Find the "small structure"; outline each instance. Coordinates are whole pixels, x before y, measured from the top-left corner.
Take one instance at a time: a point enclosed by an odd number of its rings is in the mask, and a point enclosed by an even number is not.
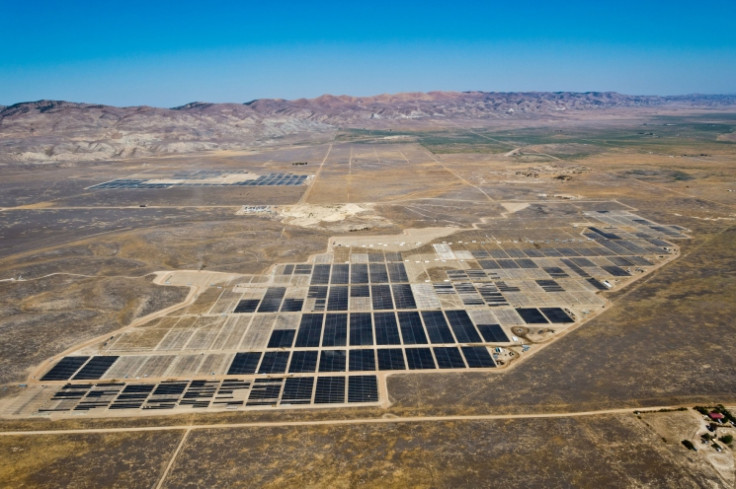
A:
[[[712,420],[720,422],[724,419],[725,416],[722,413],[716,412],[712,412],[708,415]]]

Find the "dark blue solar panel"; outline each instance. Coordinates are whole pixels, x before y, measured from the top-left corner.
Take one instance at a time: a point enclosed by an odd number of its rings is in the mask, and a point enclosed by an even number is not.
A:
[[[399,262],[395,263],[387,263],[387,267],[389,275],[391,282],[408,282],[409,280],[403,263]]]
[[[319,363],[319,372],[342,372],[346,370],[346,350],[322,350]]]
[[[315,404],[336,403],[345,403],[345,377],[322,377],[318,377],[315,392]]]
[[[396,309],[416,309],[416,305],[411,288],[410,284],[393,284],[392,287],[393,294],[396,306]]]
[[[386,267],[384,263],[370,263],[369,266],[371,283],[388,283],[388,275]]]
[[[327,286],[309,286],[307,298],[323,299],[327,298],[328,288]]]
[[[479,265],[484,269],[488,270],[489,269],[499,269],[501,268],[499,264],[495,260],[489,259],[485,259],[483,260],[478,260]]]
[[[442,369],[461,368],[465,368],[465,364],[459,349],[456,347],[435,347],[433,348],[438,367]]]
[[[236,353],[226,375],[232,375],[251,374],[255,373],[260,360],[262,353],[258,352],[246,352],[242,353]]]
[[[563,309],[559,308],[540,308],[541,312],[553,323],[571,323],[575,320],[569,316]]]
[[[457,343],[452,335],[442,312],[438,311],[422,311],[422,317],[431,343]]]
[[[361,375],[359,376],[350,376],[348,379],[348,403],[374,402],[378,402],[377,379],[375,375]]]
[[[390,349],[378,349],[377,352],[379,370],[404,370],[406,367],[404,360],[403,350],[399,348],[392,348]]]
[[[408,345],[415,344],[427,344],[428,340],[423,328],[421,319],[418,313],[414,311],[400,311],[398,315],[403,343]]]
[[[285,298],[282,303],[281,312],[301,312],[303,305],[303,299]]]
[[[495,367],[493,360],[486,347],[461,347],[462,351],[467,363],[470,368],[486,368]]]
[[[331,311],[348,311],[348,286],[332,286],[330,288],[327,309]]]
[[[530,259],[526,258],[520,258],[522,259],[517,259],[516,262],[520,267],[521,268],[531,269],[532,268],[538,268],[538,267],[534,261]]]
[[[348,284],[349,280],[349,264],[334,264],[332,267],[331,284]]]
[[[400,345],[401,343],[395,315],[393,312],[374,313],[375,335],[377,345]]]
[[[516,310],[522,318],[527,324],[543,324],[548,323],[547,319],[542,315],[538,309],[534,308],[517,308]]]
[[[479,324],[478,327],[483,337],[486,342],[494,343],[499,342],[510,342],[507,336],[499,324]]]
[[[288,378],[285,380],[283,392],[281,399],[281,404],[302,404],[311,402],[314,379],[313,377],[298,377],[294,378]]]
[[[353,297],[370,297],[370,285],[354,285],[349,288],[351,289],[350,296]]]
[[[369,284],[368,275],[368,264],[352,264],[351,269],[351,277],[350,281],[354,284]]]
[[[345,346],[347,343],[347,314],[343,313],[343,314],[338,313],[336,314],[327,314],[325,318],[324,334],[322,341],[322,346]]]
[[[250,313],[255,312],[260,302],[260,299],[248,299],[244,300],[240,300],[233,313]]]
[[[371,315],[370,313],[350,313],[350,345],[356,346],[369,345],[373,345],[373,339]]]
[[[273,330],[267,348],[288,348],[292,346],[294,340],[295,334],[295,330]]]
[[[321,335],[323,318],[323,314],[303,314],[299,328],[295,345],[297,347],[314,347],[319,345]]]
[[[269,287],[264,297],[261,302],[258,312],[262,313],[271,312],[278,312],[281,306],[282,300],[285,294],[286,288],[282,287]]]
[[[311,284],[328,284],[329,282],[330,272],[331,266],[328,264],[319,264],[314,266],[312,274]]]
[[[407,348],[405,349],[407,364],[410,369],[432,369],[436,368],[434,360],[430,348]]]
[[[73,378],[73,380],[88,380],[101,378],[118,358],[118,356],[95,356],[87,363],[82,368]]]
[[[519,268],[519,267],[514,260],[510,259],[498,259],[497,261],[500,267],[504,269],[512,269]]]
[[[465,310],[454,310],[445,312],[455,335],[459,343],[478,343],[482,342],[480,337],[468,315]]]
[[[361,349],[357,350],[349,350],[348,365],[350,371],[372,371],[376,370],[375,357],[375,351],[372,349]]]
[[[297,350],[292,353],[291,362],[289,368],[289,373],[310,373],[315,371],[317,365],[318,351],[314,350]]]
[[[58,363],[41,378],[42,381],[67,380],[90,358],[87,356],[72,356],[62,358]]]
[[[266,352],[263,357],[258,373],[261,374],[282,373],[286,371],[289,355],[289,351],[278,351],[276,352]]]
[[[381,310],[394,309],[391,293],[390,286],[388,285],[373,285],[371,288],[371,293],[372,299],[373,309],[377,310]]]

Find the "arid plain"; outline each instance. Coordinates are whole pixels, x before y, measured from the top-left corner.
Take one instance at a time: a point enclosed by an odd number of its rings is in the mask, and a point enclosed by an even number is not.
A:
[[[263,135],[239,149],[230,139],[220,147],[187,147],[185,153],[117,154],[108,158],[66,157],[22,162],[15,156],[3,163],[0,191],[0,481],[4,487],[542,487],[734,487],[734,450],[728,443],[700,444],[707,424],[692,406],[736,406],[736,292],[736,111],[728,104],[714,107],[615,107],[551,116],[457,117],[352,121]],[[73,370],[52,370],[67,357]],[[692,440],[699,450],[689,451],[680,441]],[[726,422],[716,436],[735,432]]]

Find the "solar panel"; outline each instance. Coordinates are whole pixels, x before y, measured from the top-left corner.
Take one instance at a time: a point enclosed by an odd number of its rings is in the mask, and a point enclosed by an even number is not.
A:
[[[188,382],[180,382],[175,381],[171,382],[162,382],[157,386],[152,395],[165,395],[169,396],[182,394],[187,386]]]
[[[422,311],[421,315],[425,325],[431,343],[457,343],[452,335],[442,312],[438,311]]]
[[[257,367],[260,361],[262,354],[261,352],[244,352],[240,353],[237,353],[233,359],[226,375],[234,375],[251,374],[255,373]]]
[[[42,377],[41,381],[67,380],[85,363],[91,357],[85,356],[71,356],[62,358],[59,362]]]
[[[388,283],[388,275],[385,263],[370,263],[369,266],[371,283]]]
[[[503,330],[500,325],[496,324],[478,324],[477,326],[481,334],[486,342],[494,343],[501,342],[510,342],[506,334]]]
[[[373,375],[361,375],[359,376],[350,376],[348,379],[348,403],[374,402],[378,402],[377,378]]]
[[[578,266],[581,267],[594,267],[595,265],[593,262],[586,258],[580,257],[572,257],[574,258],[569,259]]]
[[[540,308],[541,312],[553,323],[573,323],[574,319],[569,316],[563,309],[559,308]]]
[[[418,312],[414,311],[400,311],[398,314],[399,321],[403,343],[407,345],[420,344],[427,344],[428,340],[426,335]]]
[[[281,312],[299,312],[302,310],[304,299],[289,298],[285,298],[282,303]]]
[[[383,252],[372,252],[368,254],[370,264],[371,263],[373,263],[384,262],[385,260]]]
[[[285,380],[283,392],[281,399],[281,404],[306,404],[311,402],[314,381],[314,377],[298,377],[294,378],[288,378]]]
[[[370,287],[367,285],[354,285],[349,288],[351,289],[350,296],[353,297],[370,297]]]
[[[408,276],[406,272],[404,264],[400,262],[394,263],[387,263],[387,268],[391,283],[392,282],[409,282]]]
[[[393,312],[374,313],[375,335],[375,344],[380,345],[400,345],[401,341],[395,315]]]
[[[332,271],[330,283],[333,284],[348,284],[349,280],[349,264],[334,264],[332,267]]]
[[[390,287],[389,285],[371,285],[371,292],[373,309],[378,310],[394,309],[394,305],[392,299]]]
[[[286,351],[278,351],[276,352],[266,352],[263,356],[258,372],[260,374],[284,373],[286,370],[290,352]]]
[[[315,347],[319,345],[322,330],[323,314],[303,314],[301,320],[296,340],[295,347]]]
[[[348,358],[348,367],[350,371],[372,371],[376,370],[375,355],[375,350],[371,349],[360,349],[356,350],[350,350]]]
[[[447,317],[459,343],[480,343],[481,339],[466,311],[464,310],[452,310],[446,312]]]
[[[319,372],[344,372],[346,369],[346,350],[322,350],[319,363]]]
[[[350,346],[373,345],[373,337],[371,315],[370,313],[350,313]]]
[[[326,286],[310,286],[308,290],[307,298],[323,299],[327,299],[328,287]]]
[[[95,356],[87,363],[82,368],[73,378],[73,380],[83,380],[98,379],[102,377],[105,373],[119,357],[117,356]]]
[[[294,340],[295,334],[295,330],[273,330],[267,348],[288,348],[292,346]]]
[[[394,284],[390,287],[392,288],[394,300],[396,305],[396,309],[415,309],[417,308],[411,287],[409,284]]]
[[[350,280],[351,284],[369,284],[368,275],[368,264],[352,264],[351,271]]]
[[[348,311],[348,286],[332,286],[330,288],[328,302],[327,306],[327,310],[334,311]]]
[[[530,259],[526,258],[523,258],[515,260],[517,264],[518,264],[520,268],[529,269],[538,268],[538,267],[534,261]]]
[[[269,287],[258,309],[258,313],[278,312],[281,306],[281,303],[286,291],[286,287]]]
[[[439,369],[461,368],[465,368],[465,363],[459,349],[456,347],[434,347],[433,349]]]
[[[272,384],[262,384],[253,386],[249,394],[247,405],[268,405],[276,402],[280,394],[282,387],[282,383],[276,383]]]
[[[515,269],[519,268],[519,267],[514,260],[510,259],[498,259],[497,261],[499,265],[502,269]]]
[[[239,302],[234,311],[234,313],[250,313],[255,312],[260,302],[260,299],[247,299],[239,301]]]
[[[484,269],[499,269],[501,268],[497,261],[490,259],[485,259],[481,260],[478,260],[479,265]]]
[[[623,276],[630,276],[630,273],[621,268],[617,266],[604,266],[600,267],[602,268],[611,275],[620,277]]]
[[[315,265],[312,273],[311,284],[328,284],[329,282],[330,272],[331,266],[328,264],[319,264]]]
[[[462,347],[461,349],[469,367],[472,368],[488,368],[496,366],[486,347]]]
[[[317,378],[317,382],[314,401],[316,404],[335,403],[341,403],[345,402],[345,377],[327,377],[323,376]]]
[[[407,363],[409,369],[432,369],[436,368],[434,360],[430,348],[406,348],[405,351]]]
[[[379,370],[402,370],[406,369],[403,352],[402,348],[392,348],[388,349],[378,349],[377,352]]]
[[[297,350],[292,353],[291,362],[289,368],[289,373],[310,373],[315,371],[317,366],[318,351],[314,350]]]
[[[517,308],[516,310],[522,318],[527,324],[544,324],[548,323],[547,319],[540,313],[538,309],[534,308]]]
[[[332,313],[326,315],[325,319],[324,334],[322,340],[322,346],[345,346],[347,341],[347,314],[343,313]]]

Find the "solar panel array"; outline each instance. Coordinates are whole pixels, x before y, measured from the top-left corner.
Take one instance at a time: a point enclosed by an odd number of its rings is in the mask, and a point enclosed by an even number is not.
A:
[[[215,381],[202,380],[180,381],[164,381],[157,383],[139,383],[109,382],[92,384],[68,383],[55,392],[48,406],[41,408],[40,412],[88,411],[94,409],[122,410],[126,409],[163,410],[184,407],[199,409],[214,407],[234,408],[238,407],[335,404],[375,403],[379,401],[377,376],[373,375],[331,375],[327,376],[272,377],[249,380],[235,378]]]
[[[195,408],[378,402],[377,374],[401,371],[431,371],[453,369],[491,369],[504,364],[501,345],[520,344],[511,329],[518,326],[561,327],[575,322],[575,315],[562,305],[610,287],[607,280],[631,276],[633,268],[653,265],[649,258],[671,245],[659,238],[684,236],[681,230],[635,219],[631,214],[606,214],[607,226],[588,226],[583,232],[590,242],[575,241],[559,246],[510,247],[506,249],[484,249],[480,246],[454,250],[447,243],[435,249],[445,257],[455,256],[463,268],[441,267],[442,273],[419,285],[415,280],[430,268],[397,252],[350,250],[350,261],[330,264],[325,255],[311,263],[280,264],[268,280],[245,284],[241,292],[223,291],[224,306],[206,316],[233,314],[231,319],[244,319],[242,342],[229,343],[216,380],[195,379],[137,383],[119,382],[126,364],[118,363],[119,355],[75,356],[63,357],[40,379],[45,382],[71,382],[55,393],[51,410],[128,409],[170,409],[183,406]],[[205,333],[185,348],[186,339],[161,340],[162,350],[208,350]],[[632,233],[612,230],[614,220],[644,227],[646,231]],[[262,184],[280,181],[281,176],[273,175]],[[185,368],[175,378],[188,375]],[[85,383],[103,378],[110,381]]]
[[[196,178],[196,175],[192,175],[186,174],[169,181],[148,179],[117,179],[92,186],[89,189],[162,189],[176,187],[201,187],[224,186],[296,186],[304,184],[307,179],[307,175],[302,175],[282,173],[270,173],[253,179],[237,181],[230,183],[208,181]]]

